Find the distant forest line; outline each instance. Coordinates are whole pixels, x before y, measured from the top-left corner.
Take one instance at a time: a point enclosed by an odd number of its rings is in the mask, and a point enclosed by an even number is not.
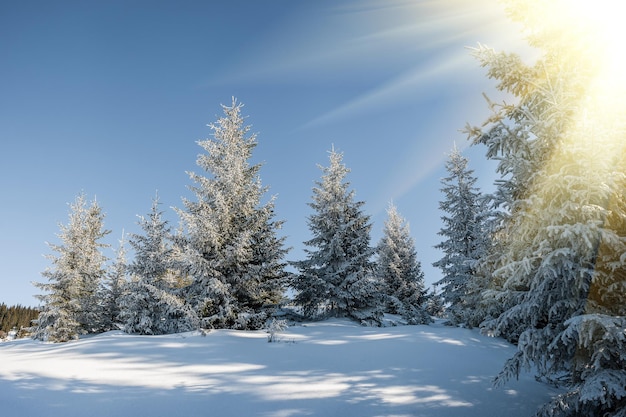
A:
[[[8,306],[4,303],[0,303],[0,338],[5,337],[8,332],[14,328],[18,330],[18,331],[23,328],[28,328],[32,326],[32,321],[38,317],[39,313],[38,309],[31,307],[26,307],[19,305]]]

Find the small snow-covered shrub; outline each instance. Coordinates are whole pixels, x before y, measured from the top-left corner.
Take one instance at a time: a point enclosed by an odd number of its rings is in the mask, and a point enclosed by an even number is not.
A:
[[[358,322],[363,326],[374,327],[381,327],[382,323],[383,316],[381,312],[378,308],[372,308],[370,309],[366,309],[356,310],[351,312],[348,317]]]
[[[284,331],[288,326],[286,320],[282,319],[278,319],[272,318],[267,329],[268,337],[268,342],[270,343],[278,341],[277,333]]]
[[[264,326],[268,316],[267,312],[261,311],[263,312],[240,312],[237,317],[233,326],[234,329],[241,330],[255,330],[262,329]]]

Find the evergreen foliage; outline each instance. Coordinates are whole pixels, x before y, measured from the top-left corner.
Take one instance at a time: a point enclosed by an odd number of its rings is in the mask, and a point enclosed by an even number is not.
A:
[[[432,321],[429,315],[423,308],[426,300],[425,294],[424,275],[417,257],[414,240],[410,235],[410,228],[405,219],[399,214],[395,205],[391,204],[387,211],[388,217],[384,224],[383,235],[377,247],[376,275],[383,288],[383,292],[387,297],[387,312],[394,314],[400,314],[410,324],[426,324]]]
[[[442,219],[444,226],[438,234],[446,239],[434,247],[443,250],[444,256],[432,265],[441,269],[444,277],[435,284],[442,287],[441,295],[448,304],[447,315],[451,323],[455,325],[462,324],[471,327],[478,326],[484,317],[480,308],[482,291],[486,288],[485,278],[478,272],[477,266],[480,259],[484,257],[487,248],[488,236],[485,226],[487,213],[485,201],[475,184],[476,180],[468,166],[468,161],[455,147],[450,155],[446,165],[449,176],[442,179],[442,191],[445,197],[438,206],[444,213]]]
[[[310,249],[305,249],[307,259],[292,263],[300,271],[294,278],[292,284],[297,293],[294,302],[303,307],[304,315],[314,318],[324,314],[345,315],[361,322],[379,324],[382,316],[382,301],[380,295],[381,285],[374,273],[374,265],[371,259],[376,251],[370,245],[370,217],[362,212],[363,202],[354,201],[354,191],[349,190],[349,183],[344,181],[346,175],[349,171],[342,162],[343,155],[333,149],[330,153],[330,167],[320,167],[323,172],[322,178],[313,189],[313,201],[308,205],[315,211],[308,219],[309,228],[314,237],[305,243]]]
[[[446,312],[445,301],[441,295],[434,288],[426,294],[425,310],[430,316],[438,318],[443,318],[446,316]]]
[[[126,268],[132,279],[122,285],[123,293],[120,300],[120,312],[119,317],[123,328],[127,333],[150,334],[164,334],[188,331],[197,327],[197,320],[194,312],[179,295],[176,286],[176,275],[173,269],[173,262],[171,244],[171,234],[167,221],[162,219],[162,213],[159,209],[158,197],[155,197],[148,217],[141,217],[139,222],[144,234],[132,234],[129,241],[135,253],[134,261]]]
[[[267,329],[268,337],[268,343],[274,343],[279,341],[278,334],[283,331],[288,327],[287,321],[283,319],[272,318],[269,324]]]
[[[99,241],[110,232],[103,229],[104,214],[95,200],[88,206],[82,193],[70,207],[69,223],[61,226],[59,237],[62,244],[48,244],[58,255],[48,256],[52,263],[52,267],[43,272],[42,276],[49,280],[45,283],[33,284],[46,293],[38,296],[42,303],[41,311],[33,329],[33,338],[46,341],[61,342],[77,339],[79,335],[102,331],[103,323],[103,306],[100,300],[100,289],[106,274],[105,265],[107,259],[101,251],[106,245]]]
[[[125,238],[123,235],[119,242],[119,246],[116,253],[116,257],[113,263],[110,267],[107,274],[107,284],[102,288],[104,304],[105,330],[118,329],[121,325],[121,303],[127,283],[127,269],[128,267],[126,257]]]
[[[601,85],[603,67],[596,62],[598,48],[603,45],[594,41],[594,28],[546,19],[546,8],[554,7],[556,2],[510,1],[510,16],[527,27],[530,44],[543,53],[534,66],[525,65],[517,55],[500,53],[481,46],[474,52],[491,77],[500,81],[499,88],[518,97],[517,105],[489,103],[494,113],[481,127],[468,129],[471,140],[486,145],[488,157],[499,160],[498,172],[502,175],[496,195],[506,212],[498,232],[498,255],[490,261],[495,290],[505,312],[485,325],[490,330],[518,343],[518,352],[506,364],[496,383],[504,383],[525,369],[534,368],[544,380],[565,383],[569,391],[538,411],[540,416],[623,416],[626,409],[625,323],[626,307],[626,200],[624,195],[626,156],[625,140],[626,122],[623,117],[622,90]]]
[[[195,185],[190,188],[196,197],[195,201],[184,199],[184,209],[178,210],[184,230],[179,236],[179,270],[191,279],[191,284],[186,288],[187,300],[195,309],[201,320],[201,327],[256,329],[263,327],[271,309],[282,299],[283,288],[287,275],[283,259],[287,252],[284,246],[284,238],[276,236],[283,222],[274,220],[274,198],[263,204],[261,200],[267,189],[261,185],[259,174],[261,164],[251,165],[249,161],[256,144],[256,134],[249,135],[250,126],[244,126],[244,119],[241,113],[242,104],[233,99],[232,106],[223,106],[224,116],[209,127],[213,130],[213,138],[197,142],[205,152],[198,157],[197,164],[209,176],[193,173],[189,174]]]
[[[8,306],[4,303],[0,303],[0,339],[6,336],[8,332],[14,329],[18,330],[18,337],[20,337],[26,333],[27,333],[26,329],[30,328],[33,320],[37,318],[39,314],[39,310],[35,308],[18,305]]]

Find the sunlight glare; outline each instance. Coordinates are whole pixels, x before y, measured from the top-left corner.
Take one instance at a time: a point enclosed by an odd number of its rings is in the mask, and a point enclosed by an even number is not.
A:
[[[626,26],[623,21],[623,3],[610,0],[569,0],[560,2],[561,6],[560,20],[571,26],[579,28],[589,43],[595,50],[596,58],[601,69],[598,77],[602,84],[606,83],[606,87],[618,88],[622,90],[626,85],[626,75],[624,70],[626,66],[626,60],[624,52],[624,41],[626,37]]]
[[[550,110],[540,114],[535,125],[550,148],[549,156],[541,161],[543,165],[528,189],[527,206],[516,215],[511,227],[515,236],[510,247],[510,258],[517,261],[511,269],[503,268],[500,273],[526,278],[535,274],[533,262],[548,271],[554,271],[554,266],[545,267],[549,262],[575,256],[579,265],[592,265],[595,274],[608,273],[621,256],[607,230],[617,226],[612,216],[622,210],[623,165],[626,154],[626,68],[622,43],[626,36],[626,27],[621,23],[620,3],[607,0],[556,0],[548,2],[537,1],[532,4],[537,9],[519,11],[530,15],[531,38],[535,44],[546,48],[545,59],[538,64],[549,74],[545,79],[538,79],[543,95],[541,99]]]

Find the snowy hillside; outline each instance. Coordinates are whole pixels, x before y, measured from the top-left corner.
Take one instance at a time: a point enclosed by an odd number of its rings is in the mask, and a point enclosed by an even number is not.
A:
[[[75,416],[255,416],[280,417],[303,416],[481,416],[528,416],[557,391],[535,381],[530,374],[500,390],[491,388],[491,380],[514,351],[514,347],[499,339],[485,337],[475,331],[438,325],[365,328],[342,319],[290,327],[280,334],[278,343],[268,343],[265,332],[216,330],[203,337],[199,332],[160,336],[134,336],[119,332],[110,332],[63,344],[46,344],[30,340],[19,340],[0,344],[0,409],[4,416],[70,417]]]

